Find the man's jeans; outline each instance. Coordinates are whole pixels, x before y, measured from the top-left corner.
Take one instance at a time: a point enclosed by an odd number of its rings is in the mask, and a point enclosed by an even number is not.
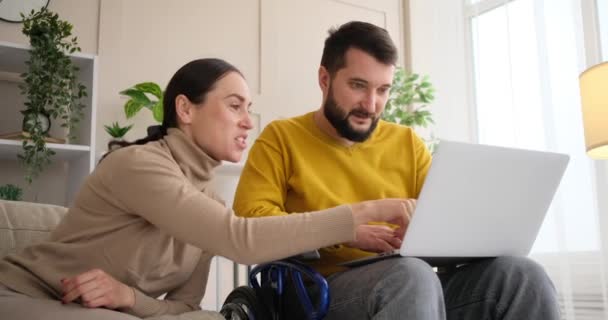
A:
[[[502,257],[483,260],[438,274],[424,261],[414,258],[399,257],[380,261],[333,275],[327,279],[330,285],[331,305],[326,320],[386,319],[391,320],[396,319],[427,320],[444,319],[455,320],[459,319],[474,320],[499,319],[510,320],[559,320],[559,307],[554,286],[542,268],[530,259],[519,257]],[[301,318],[293,314],[286,314],[288,319]],[[292,305],[287,312],[299,313]]]

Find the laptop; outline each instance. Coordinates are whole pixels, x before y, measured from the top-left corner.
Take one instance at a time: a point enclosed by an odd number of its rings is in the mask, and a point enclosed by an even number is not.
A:
[[[409,256],[423,259],[433,266],[440,266],[464,263],[475,259],[500,256],[526,256],[530,251],[569,161],[569,155],[561,154],[441,140],[437,148],[430,168],[418,199],[417,205],[400,250],[345,262],[338,265],[352,267],[395,256]]]

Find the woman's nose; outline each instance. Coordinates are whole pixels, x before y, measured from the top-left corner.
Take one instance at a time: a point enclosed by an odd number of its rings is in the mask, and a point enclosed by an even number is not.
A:
[[[249,112],[247,112],[241,120],[239,125],[247,130],[249,130],[253,129],[254,125]]]

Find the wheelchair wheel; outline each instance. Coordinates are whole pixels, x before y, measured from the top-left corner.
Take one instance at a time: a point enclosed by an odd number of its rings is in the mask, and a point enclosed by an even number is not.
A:
[[[271,318],[265,306],[261,300],[256,294],[256,292],[252,287],[242,286],[237,288],[228,295],[220,312],[227,320],[266,320]]]

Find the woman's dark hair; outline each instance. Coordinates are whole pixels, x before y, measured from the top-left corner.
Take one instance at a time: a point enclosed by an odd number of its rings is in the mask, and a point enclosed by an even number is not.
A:
[[[141,145],[153,141],[159,140],[167,134],[167,129],[177,127],[177,115],[175,105],[175,100],[178,95],[183,94],[193,103],[197,104],[204,103],[207,93],[214,89],[214,85],[229,72],[236,72],[243,75],[238,69],[224,60],[213,58],[193,60],[181,67],[173,76],[169,82],[165,91],[163,101],[163,120],[162,125],[152,126],[148,128],[146,137],[130,142],[115,140],[109,142],[108,147],[110,151],[133,145]]]
[[[358,21],[352,21],[342,25],[337,29],[333,28],[329,30],[329,35],[325,42],[321,60],[321,64],[328,71],[330,75],[334,75],[339,70],[346,66],[346,62],[345,55],[347,50],[351,48],[357,48],[369,54],[381,63],[389,65],[395,65],[397,58],[397,50],[390,36],[386,30],[375,25],[369,23]]]

